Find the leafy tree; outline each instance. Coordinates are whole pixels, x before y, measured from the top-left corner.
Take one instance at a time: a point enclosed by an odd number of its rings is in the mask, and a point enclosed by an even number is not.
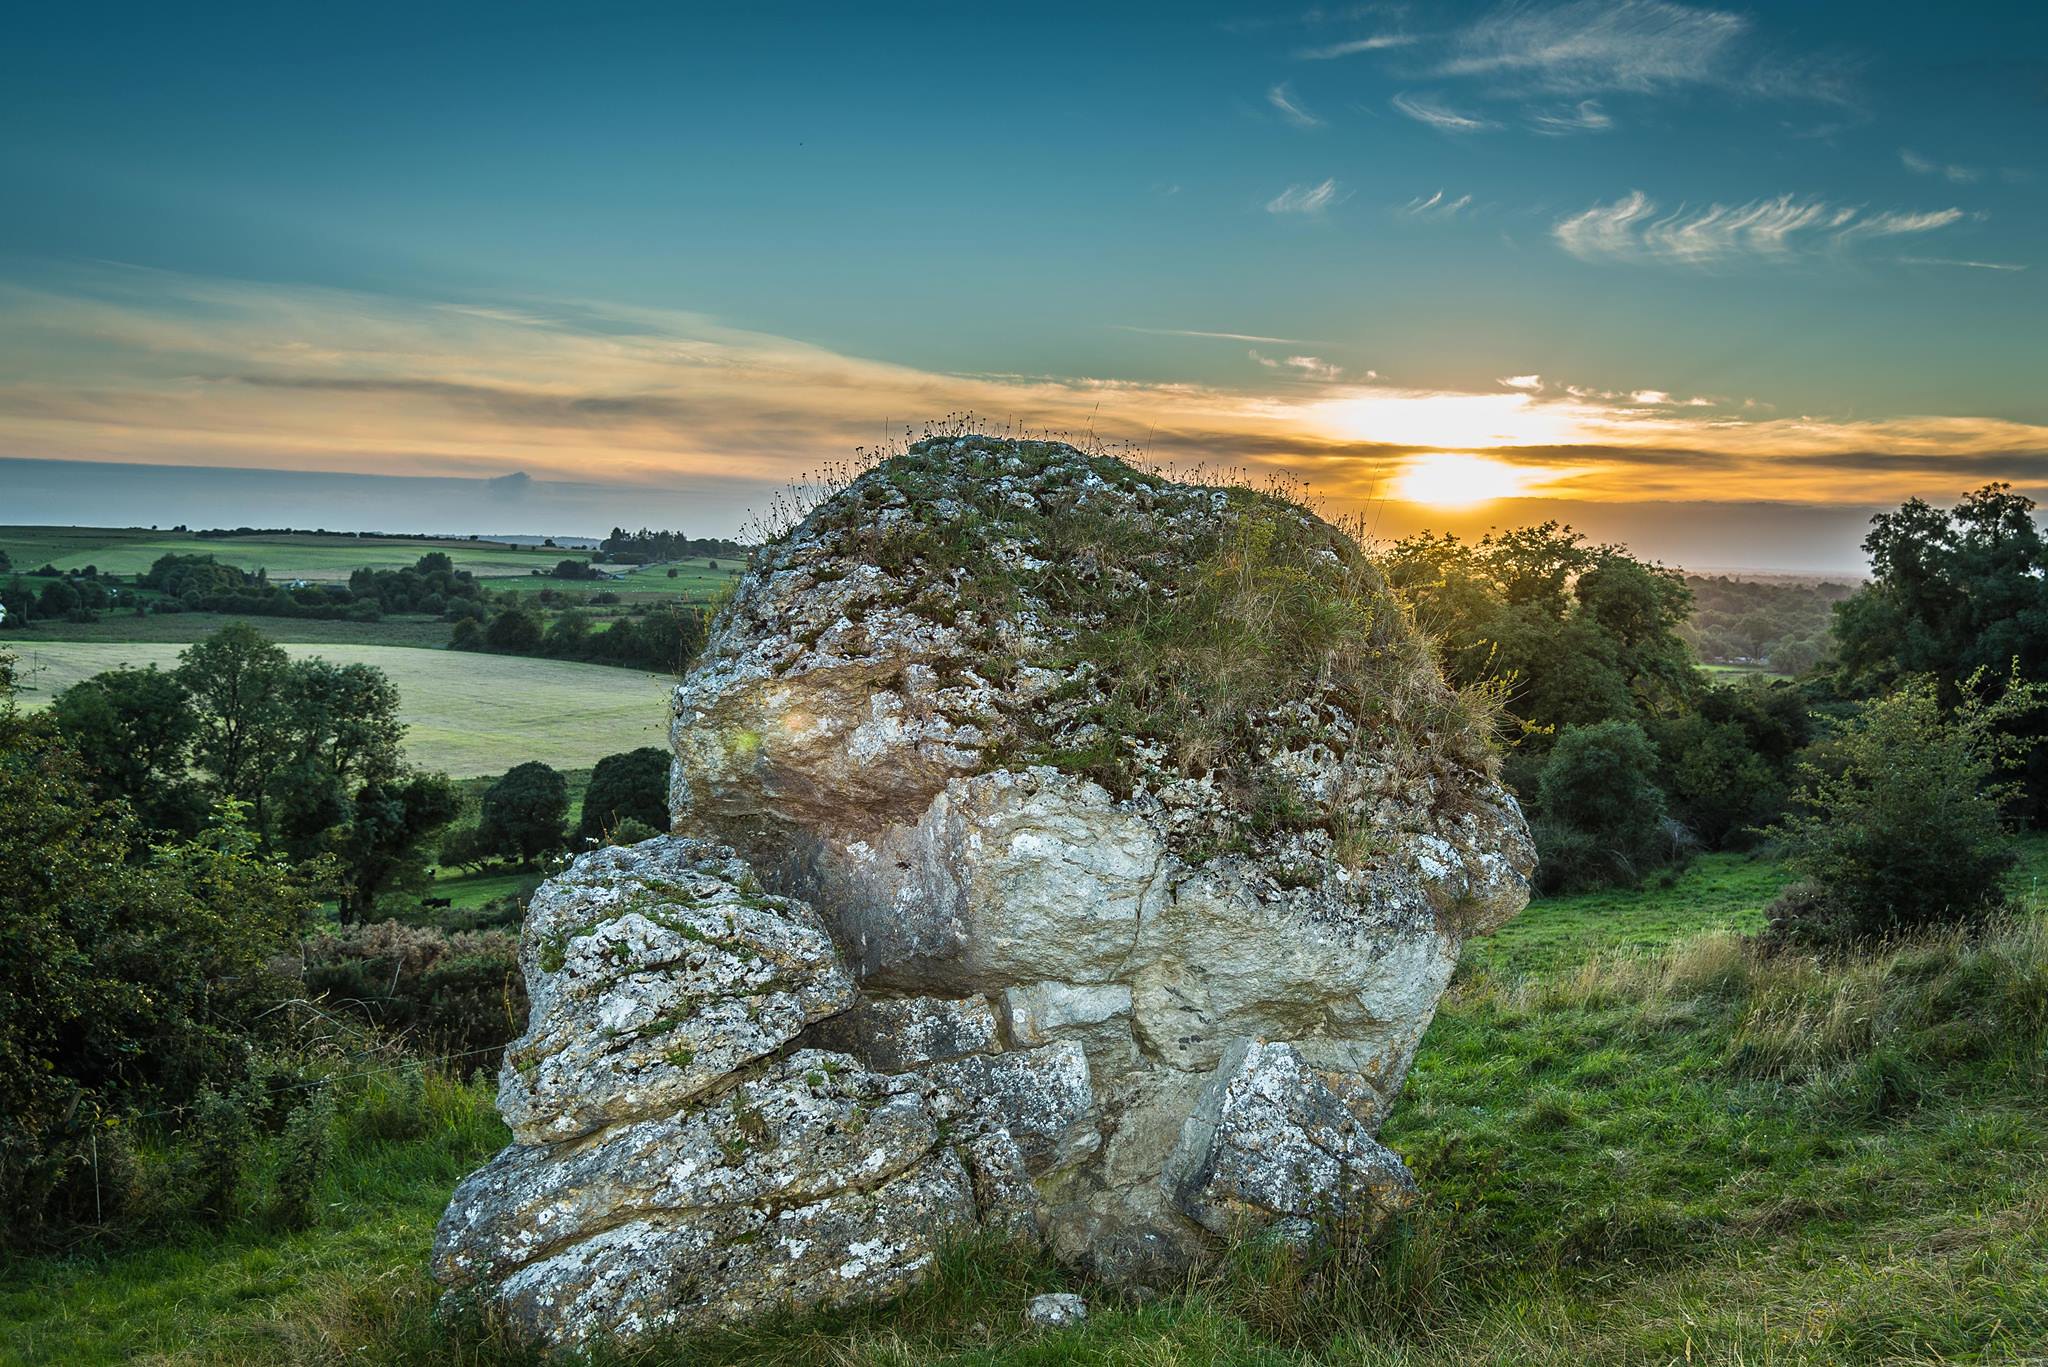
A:
[[[643,747],[599,759],[586,792],[578,834],[585,840],[600,840],[627,821],[635,821],[656,832],[669,826],[668,795],[669,755],[656,747]]]
[[[1996,689],[2008,678],[2048,678],[2048,545],[2034,519],[2035,503],[1994,482],[1943,511],[1914,498],[1894,512],[1877,515],[1863,544],[1872,564],[1872,582],[1835,609],[1843,679],[1852,689],[1881,690],[1910,677],[1931,676],[1944,707],[1960,703],[1964,682],[1981,669]],[[2035,747],[2026,782],[2032,815],[2048,814],[2048,748]],[[2048,736],[2048,719],[2032,712],[2009,719],[2037,741]]]
[[[567,782],[561,774],[543,762],[531,761],[515,767],[489,787],[482,800],[478,837],[486,849],[527,864],[564,846],[568,804]]]
[[[247,623],[234,622],[182,652],[175,676],[191,697],[199,723],[193,759],[210,774],[219,793],[254,805],[261,826],[268,780],[283,757],[286,724],[283,683],[291,661],[282,647]]]
[[[1539,846],[1544,853],[1537,877],[1551,890],[1570,890],[1617,881],[1635,881],[1650,868],[1668,860],[1671,843],[1664,830],[1665,800],[1654,780],[1659,757],[1643,730],[1633,722],[1614,720],[1564,729],[1541,770],[1539,788]]]
[[[1777,827],[1789,863],[1809,884],[1774,910],[1779,932],[1804,940],[1862,940],[1979,918],[2000,904],[2005,877],[2015,861],[2000,808],[2019,794],[2009,775],[2023,764],[2035,741],[2015,733],[2015,724],[2048,704],[2048,687],[2010,676],[1996,699],[1987,699],[1982,675],[1973,675],[1956,707],[1944,710],[1937,685],[1924,680],[1905,683],[1858,714],[1803,770],[1808,784],[1792,814]]]
[[[63,580],[54,580],[45,586],[38,598],[37,611],[43,618],[63,618],[80,609],[82,605],[79,593],[71,584]]]
[[[1678,632],[1690,608],[1690,592],[1678,574],[1635,560],[1619,547],[1587,545],[1581,535],[1553,522],[1490,535],[1474,544],[1449,536],[1421,535],[1396,543],[1385,560],[1389,582],[1410,602],[1421,625],[1439,637],[1447,671],[1460,686],[1507,680],[1509,713],[1522,722],[1534,752],[1540,754],[1560,728],[1612,719],[1640,719],[1682,711],[1698,687],[1688,649]]]
[[[402,882],[417,881],[424,870],[423,840],[452,821],[460,813],[461,799],[446,775],[410,772],[365,785],[352,796],[348,820],[340,827],[333,845],[340,866],[340,912],[342,921],[365,920],[375,907],[379,895]]]
[[[176,677],[154,669],[119,669],[92,677],[59,692],[50,709],[51,720],[82,763],[96,795],[103,800],[128,802],[149,829],[195,835],[206,815],[206,803],[188,774],[188,760],[200,723],[185,688]]]
[[[25,718],[0,698],[0,1070],[0,1199],[9,1217],[0,1223],[0,1241],[28,1242],[55,1221],[92,1215],[91,1143],[110,1151],[120,1137],[105,1126],[124,1111],[186,1105],[207,1087],[226,1087],[245,1072],[263,1013],[281,994],[270,963],[299,933],[316,905],[315,884],[262,855],[232,805],[202,841],[161,846],[141,865],[128,860],[140,837],[126,808],[94,798],[84,767],[48,720]]]
[[[488,649],[504,653],[525,654],[537,653],[542,643],[542,628],[537,618],[521,606],[513,605],[505,608],[492,618],[483,636]]]
[[[1702,690],[1691,713],[1654,722],[1651,729],[1663,759],[1661,782],[1675,817],[1702,842],[1712,847],[1744,847],[1752,843],[1758,830],[1782,817],[1795,785],[1798,753],[1813,739],[1814,725],[1808,693],[1787,684],[1748,683]]]

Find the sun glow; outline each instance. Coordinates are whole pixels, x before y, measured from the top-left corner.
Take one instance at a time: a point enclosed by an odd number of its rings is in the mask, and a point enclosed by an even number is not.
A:
[[[1403,501],[1441,506],[1464,506],[1492,500],[1520,496],[1529,489],[1531,475],[1502,461],[1472,454],[1448,453],[1416,456],[1406,461],[1393,486],[1392,496]]]

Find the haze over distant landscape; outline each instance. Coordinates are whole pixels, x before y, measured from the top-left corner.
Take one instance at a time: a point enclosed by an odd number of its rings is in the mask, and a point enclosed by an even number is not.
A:
[[[1868,512],[1916,494],[1942,503],[1992,479],[2048,488],[2040,248],[2044,87],[2039,16],[2017,4],[1944,14],[1834,3],[1740,11],[1642,0],[1581,0],[1549,7],[1361,5],[1299,12],[1213,4],[1109,16],[1087,6],[885,14],[823,5],[552,15],[370,6],[330,12],[215,6],[200,14],[45,9],[19,19],[0,58],[0,164],[17,206],[0,224],[0,468],[7,522],[301,525],[438,531],[591,533],[647,523],[727,536],[785,479],[948,412],[1133,444],[1161,463],[1284,469],[1388,535],[1560,519],[1673,564],[1852,571]]]

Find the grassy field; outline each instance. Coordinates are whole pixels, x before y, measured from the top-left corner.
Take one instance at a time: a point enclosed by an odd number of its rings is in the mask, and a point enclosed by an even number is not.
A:
[[[609,590],[628,602],[650,602],[679,596],[687,603],[702,606],[711,604],[736,578],[734,572],[743,562],[735,560],[718,561],[719,568],[714,570],[706,559],[696,559],[619,570],[617,579],[599,581],[557,580],[544,574],[507,577],[479,574],[479,580],[488,590],[527,593],[551,588],[566,594],[584,596]],[[678,575],[671,580],[666,572],[673,567]]]
[[[604,755],[641,746],[666,744],[667,678],[603,665],[378,645],[292,644],[286,647],[295,657],[318,656],[339,663],[367,663],[382,669],[399,689],[407,752],[414,763],[459,777],[500,773],[517,763],[537,759],[559,768],[588,768]],[[93,674],[120,666],[173,668],[182,647],[174,643],[67,642],[47,645],[13,644],[26,682],[20,701],[31,708],[46,704],[57,691]]]
[[[0,549],[10,557],[14,573],[25,575],[47,563],[65,571],[92,565],[103,573],[126,576],[142,573],[162,554],[207,555],[246,570],[266,569],[272,581],[300,578],[316,581],[343,581],[356,568],[391,569],[410,567],[428,550],[448,553],[457,569],[470,571],[491,590],[527,593],[550,588],[577,595],[610,590],[630,602],[652,601],[679,595],[692,604],[708,604],[729,584],[742,561],[691,559],[621,570],[616,580],[557,580],[546,573],[563,559],[591,560],[595,552],[566,548],[513,546],[463,539],[322,537],[307,535],[208,538],[144,529],[124,529],[0,526]]]
[[[44,646],[74,642],[188,644],[211,635],[232,622],[243,622],[281,643],[372,645],[441,648],[448,645],[452,624],[431,616],[393,615],[374,622],[330,621],[281,617],[244,617],[214,613],[131,614],[108,611],[92,622],[39,621],[32,627],[0,627],[0,648],[26,655]]]
[[[589,560],[594,552],[548,547],[515,547],[500,543],[408,538],[280,536],[208,538],[144,529],[71,528],[35,526],[0,526],[0,549],[8,554],[16,572],[25,573],[48,563],[63,571],[93,565],[103,572],[128,576],[145,571],[163,554],[208,555],[246,570],[266,569],[272,579],[341,580],[356,568],[394,569],[412,566],[427,550],[445,551],[458,569],[468,569],[478,576],[524,574],[535,567],[546,569],[567,558]]]
[[[935,1284],[892,1307],[800,1320],[643,1351],[625,1362],[1044,1367],[1048,1364],[1498,1364],[2038,1362],[2048,1325],[2048,926],[2039,913],[1977,946],[1942,940],[1832,967],[1794,956],[1759,957],[1725,929],[1753,924],[1780,875],[1768,862],[1717,857],[1643,893],[1541,900],[1496,941],[1472,943],[1383,1138],[1409,1159],[1429,1195],[1424,1208],[1369,1253],[1306,1267],[1256,1252],[1151,1303],[1128,1302],[1031,1259],[970,1248],[949,1259]],[[436,1083],[421,1134],[403,1141],[351,1141],[325,1193],[329,1211],[317,1230],[284,1235],[255,1225],[102,1256],[28,1260],[0,1269],[0,1362],[499,1363],[526,1360],[470,1325],[436,1325],[422,1259],[450,1184],[502,1140],[485,1088]],[[1087,1295],[1094,1313],[1080,1332],[1033,1337],[1019,1327],[1027,1295],[1064,1284]],[[2048,839],[2029,839],[2025,880],[2048,865]]]

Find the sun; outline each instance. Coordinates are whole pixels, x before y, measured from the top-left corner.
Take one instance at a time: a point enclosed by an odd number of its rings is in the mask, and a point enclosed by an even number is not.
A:
[[[1394,481],[1392,496],[1398,500],[1441,506],[1463,506],[1525,494],[1530,484],[1529,474],[1500,460],[1472,454],[1451,453],[1422,455],[1410,458]]]

